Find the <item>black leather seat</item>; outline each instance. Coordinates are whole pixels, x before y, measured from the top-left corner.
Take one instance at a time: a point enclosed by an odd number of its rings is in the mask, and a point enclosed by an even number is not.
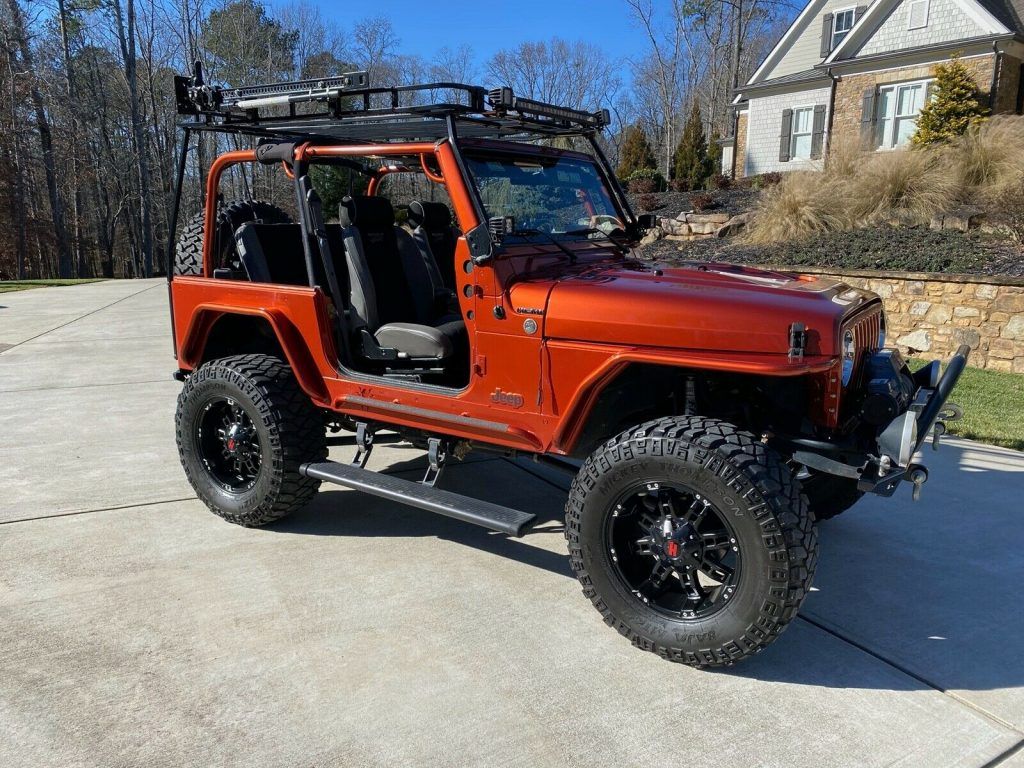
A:
[[[241,263],[250,281],[257,282],[308,286],[309,282],[302,242],[301,227],[297,224],[265,224],[247,221],[235,231],[235,240]]]
[[[453,291],[457,290],[454,257],[457,239],[449,207],[442,203],[419,201],[412,201],[409,205],[409,221],[413,228],[412,235],[426,261],[436,288]]]
[[[352,316],[357,325],[370,330],[380,347],[396,349],[400,358],[421,361],[442,361],[465,348],[466,342],[466,327],[460,318],[444,315],[438,310],[433,284],[418,252],[406,239],[409,235],[395,227],[393,207],[385,198],[360,196],[345,198],[339,208],[351,297]]]

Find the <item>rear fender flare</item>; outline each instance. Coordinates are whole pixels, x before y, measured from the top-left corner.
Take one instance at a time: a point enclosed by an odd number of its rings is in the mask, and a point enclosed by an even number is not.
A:
[[[200,305],[193,314],[179,352],[179,364],[185,369],[194,369],[200,364],[210,333],[217,321],[226,315],[239,315],[258,318],[266,322],[273,331],[289,365],[302,389],[318,405],[326,407],[330,405],[331,399],[325,380],[308,350],[301,335],[292,322],[283,313],[269,309],[233,307],[229,309],[210,305]]]

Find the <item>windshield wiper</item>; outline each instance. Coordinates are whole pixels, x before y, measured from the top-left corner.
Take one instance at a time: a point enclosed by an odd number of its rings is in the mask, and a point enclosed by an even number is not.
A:
[[[582,228],[573,230],[569,230],[561,234],[569,236],[578,236],[596,234],[600,234],[615,246],[623,254],[628,253],[629,249],[622,243],[611,236],[611,234],[599,228],[590,227],[588,228]]]
[[[569,257],[571,264],[576,264],[577,260],[577,255],[572,251],[566,247],[548,233],[538,229],[517,229],[508,234],[515,236],[523,236],[527,237],[534,236],[540,236],[545,238],[552,244]]]

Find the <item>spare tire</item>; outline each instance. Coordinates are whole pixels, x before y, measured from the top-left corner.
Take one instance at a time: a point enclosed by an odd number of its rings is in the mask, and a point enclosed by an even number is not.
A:
[[[272,224],[293,223],[290,215],[274,204],[265,201],[239,200],[230,202],[220,208],[216,220],[218,231],[214,261],[215,267],[241,268],[237,255],[233,238],[234,232],[243,224],[252,220]],[[183,228],[176,245],[174,275],[201,275],[203,262],[204,212],[199,212]]]

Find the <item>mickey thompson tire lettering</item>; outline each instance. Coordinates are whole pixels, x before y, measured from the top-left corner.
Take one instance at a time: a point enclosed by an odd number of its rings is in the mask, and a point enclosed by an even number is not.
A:
[[[770,645],[795,616],[810,587],[817,560],[816,528],[799,484],[781,457],[751,434],[725,422],[709,418],[679,416],[644,423],[609,440],[587,459],[573,482],[566,507],[566,535],[571,564],[584,592],[606,621],[638,647],[673,661],[697,667],[729,665]],[[727,603],[710,615],[684,619],[660,614],[630,591],[614,570],[605,540],[606,525],[617,498],[639,481],[681,483],[712,502],[728,520],[737,540],[743,562],[735,592]]]
[[[320,486],[320,481],[299,475],[301,463],[324,460],[327,456],[326,435],[322,416],[298,385],[289,367],[278,358],[258,353],[222,358],[205,363],[188,377],[178,399],[175,421],[179,455],[187,477],[198,496],[214,513],[230,522],[249,527],[265,525],[301,509],[313,498]],[[250,415],[259,438],[262,460],[258,478],[252,488],[234,493],[219,485],[205,468],[197,443],[197,428],[206,402],[217,396],[226,396],[239,404]]]

